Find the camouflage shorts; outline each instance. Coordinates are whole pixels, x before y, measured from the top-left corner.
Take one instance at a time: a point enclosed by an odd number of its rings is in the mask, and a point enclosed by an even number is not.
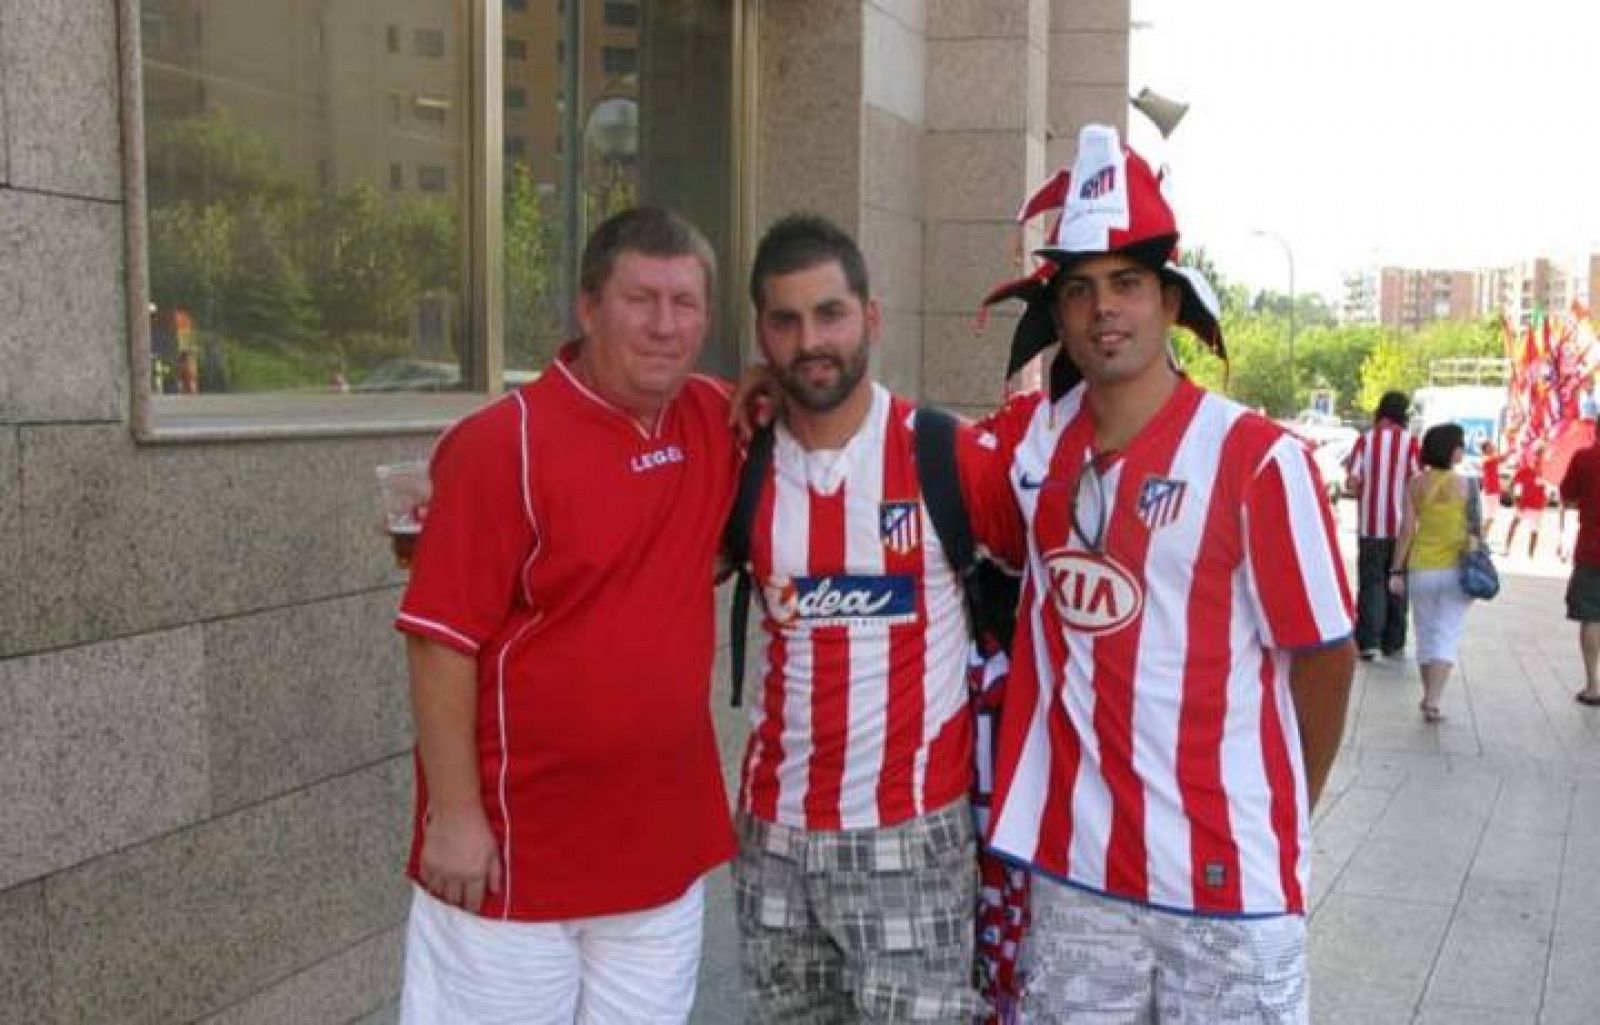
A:
[[[832,831],[806,831],[739,817],[740,850],[732,872],[741,939],[741,958],[751,1022],[789,1025],[824,1025],[828,1023],[942,1023],[969,1025],[984,1006],[973,987],[974,910],[976,897],[975,841],[971,810],[965,799],[945,809],[893,827]]]
[[[1223,918],[1161,911],[1036,877],[1032,887],[1032,922],[1022,946],[1021,1025],[1156,1025],[1304,1025],[1308,1020],[1305,918],[1293,915],[1253,918]]]

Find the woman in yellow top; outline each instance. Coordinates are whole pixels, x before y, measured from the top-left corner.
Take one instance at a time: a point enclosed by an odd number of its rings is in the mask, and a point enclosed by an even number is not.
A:
[[[1421,459],[1425,470],[1407,483],[1403,513],[1390,570],[1389,588],[1396,594],[1409,593],[1418,662],[1422,679],[1423,695],[1420,706],[1425,722],[1436,723],[1443,718],[1438,702],[1456,660],[1464,619],[1471,600],[1460,587],[1457,564],[1462,552],[1479,543],[1479,531],[1468,526],[1468,502],[1473,484],[1453,469],[1464,455],[1464,431],[1458,424],[1446,423],[1429,428],[1421,442]]]

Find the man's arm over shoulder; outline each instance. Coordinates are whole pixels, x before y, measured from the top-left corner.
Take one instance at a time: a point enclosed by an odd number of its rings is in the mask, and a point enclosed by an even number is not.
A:
[[[994,559],[1018,571],[1025,560],[1025,528],[1011,485],[1010,472],[1016,449],[1025,435],[1042,398],[1040,392],[1012,397],[1003,407],[974,425],[964,425],[957,435],[957,464],[963,500],[968,510],[975,541]]]

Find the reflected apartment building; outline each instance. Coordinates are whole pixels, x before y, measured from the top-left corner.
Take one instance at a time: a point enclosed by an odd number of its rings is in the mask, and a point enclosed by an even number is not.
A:
[[[1069,157],[1080,124],[1127,121],[1129,0],[1002,0],[978,5],[892,0],[105,0],[98,3],[0,3],[0,356],[0,557],[9,584],[0,595],[0,1022],[381,1022],[391,1016],[408,888],[400,872],[410,825],[410,732],[402,649],[389,625],[403,583],[380,532],[375,465],[420,458],[452,420],[538,371],[570,326],[571,284],[583,235],[617,204],[644,200],[679,208],[707,232],[722,264],[718,316],[705,368],[732,375],[749,347],[743,268],[764,225],[797,208],[830,215],[861,239],[885,315],[875,370],[896,391],[965,412],[996,402],[1014,311],[974,326],[980,296],[1014,274],[1012,215],[1024,194]],[[701,986],[703,1020],[728,1020],[732,972],[722,965]],[[717,700],[718,728],[733,751],[746,727]],[[729,928],[725,908],[713,908],[708,929]]]

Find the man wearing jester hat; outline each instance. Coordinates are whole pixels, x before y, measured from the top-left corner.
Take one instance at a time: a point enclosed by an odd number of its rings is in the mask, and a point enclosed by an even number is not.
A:
[[[1189,328],[1220,357],[1224,352],[1215,296],[1199,272],[1175,264],[1178,229],[1158,178],[1110,127],[1084,128],[1072,170],[1057,175],[1024,208],[1022,218],[1061,209],[1033,274],[995,290],[986,302],[1018,299],[1027,304],[1015,334],[1008,376],[1058,340],[1047,397],[1036,406],[1010,466],[1010,487],[1027,523],[1028,561],[997,755],[996,790],[988,839],[993,851],[1033,870],[1032,922],[1023,950],[1025,1022],[1305,1022],[1308,1018],[1305,929],[1311,814],[1340,742],[1354,660],[1350,595],[1317,471],[1303,445],[1271,421],[1192,383],[1176,365],[1167,338],[1175,324]]]

